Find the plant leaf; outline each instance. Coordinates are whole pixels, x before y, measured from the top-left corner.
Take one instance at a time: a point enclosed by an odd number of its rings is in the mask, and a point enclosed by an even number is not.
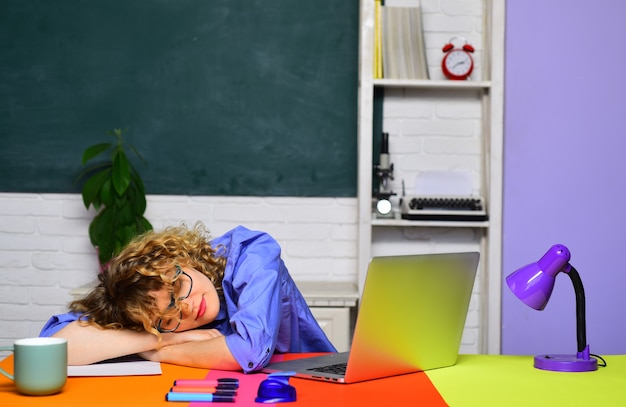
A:
[[[82,158],[82,165],[84,165],[90,160],[106,151],[114,145],[111,143],[101,143],[88,147],[84,152]]]
[[[133,166],[132,171],[132,180],[138,192],[145,196],[145,191],[144,184],[139,174]]]
[[[142,155],[139,152],[133,145],[128,144],[128,146],[133,152],[140,160],[145,166],[146,164],[146,162]]]
[[[93,246],[98,248],[100,263],[104,264],[112,258],[115,252],[112,239],[114,230],[113,224],[114,214],[114,210],[111,208],[105,207],[92,221],[89,228],[89,235]]]
[[[131,166],[123,150],[118,150],[115,154],[113,158],[113,167],[112,180],[114,188],[118,195],[123,195],[126,191],[130,183],[131,179]]]
[[[111,167],[111,163],[109,162],[100,162],[89,167],[83,168],[77,177],[76,176],[75,182],[77,182],[82,179],[88,177],[90,177],[94,175],[99,172],[103,171],[106,169]]]
[[[101,172],[95,174],[86,180],[83,186],[82,192],[83,202],[86,208],[89,208],[90,205],[93,205],[95,209],[98,209],[100,204],[100,192],[104,184],[109,177],[110,169],[108,169]]]
[[[134,221],[134,213],[132,201],[126,198],[121,205],[117,205],[118,210],[117,214],[118,220],[118,227],[123,226],[132,225]]]
[[[107,176],[103,183],[103,184],[100,190],[100,199],[101,203],[108,207],[113,205],[115,201],[115,194],[113,190],[111,178],[110,176]]]
[[[144,215],[147,205],[145,194],[137,188],[132,188],[131,194],[129,194],[133,205],[134,211],[136,215]]]
[[[141,233],[148,231],[153,229],[153,227],[149,221],[144,217],[142,215],[139,220],[141,224],[141,228],[138,230],[141,230]]]

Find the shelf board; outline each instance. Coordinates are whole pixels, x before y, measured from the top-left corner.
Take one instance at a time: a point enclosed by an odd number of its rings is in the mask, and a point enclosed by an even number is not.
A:
[[[460,228],[489,228],[489,221],[419,221],[399,219],[372,219],[371,225],[377,227],[437,227]]]
[[[466,89],[473,90],[488,89],[492,86],[490,81],[456,81],[434,80],[409,80],[387,79],[373,79],[373,85],[377,87],[393,87],[416,88],[447,89]]]

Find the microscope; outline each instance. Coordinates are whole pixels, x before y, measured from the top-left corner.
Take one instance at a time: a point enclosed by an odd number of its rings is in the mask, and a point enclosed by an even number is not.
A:
[[[394,179],[393,174],[393,163],[390,163],[389,148],[389,137],[388,133],[382,133],[381,151],[380,152],[379,165],[374,165],[375,175],[378,180],[378,188],[374,195],[375,201],[376,216],[380,218],[390,218],[394,217],[390,197],[396,195],[391,189],[390,181]]]

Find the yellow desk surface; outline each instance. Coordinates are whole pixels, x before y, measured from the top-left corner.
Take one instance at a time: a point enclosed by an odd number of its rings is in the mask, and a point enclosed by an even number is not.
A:
[[[595,372],[563,373],[540,370],[533,367],[533,356],[481,355],[460,355],[456,365],[452,367],[428,371],[427,375],[447,403],[452,407],[463,406],[503,406],[510,407],[521,406],[525,407],[548,406],[626,406],[626,355],[612,356],[602,356],[607,362],[607,367],[600,367]]]

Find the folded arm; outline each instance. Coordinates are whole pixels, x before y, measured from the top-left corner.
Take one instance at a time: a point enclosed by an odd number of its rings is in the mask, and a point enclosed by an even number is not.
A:
[[[149,360],[202,368],[209,368],[234,371],[242,369],[233,356],[226,343],[225,336],[214,330],[209,330],[202,333],[213,337],[209,339],[193,340],[182,343],[165,346],[158,349],[140,353],[141,356]],[[199,333],[196,331],[186,331],[188,332]]]
[[[227,370],[239,370],[239,366],[234,360],[224,341],[224,337],[217,330],[195,330],[176,333],[163,333],[160,345],[156,336],[146,332],[137,332],[129,330],[121,330],[103,329],[90,325],[81,325],[77,320],[68,324],[52,336],[68,339],[68,365],[80,365],[89,364],[113,358],[134,354],[139,354],[147,359],[195,367],[209,367]]]
[[[68,324],[53,335],[52,336],[68,339],[68,365],[81,365],[93,363],[112,358],[134,354],[155,348],[158,344],[158,338],[154,335],[150,334],[146,332],[142,333],[128,330],[121,330],[101,329],[95,326],[87,325],[88,326],[81,325],[77,320]]]

